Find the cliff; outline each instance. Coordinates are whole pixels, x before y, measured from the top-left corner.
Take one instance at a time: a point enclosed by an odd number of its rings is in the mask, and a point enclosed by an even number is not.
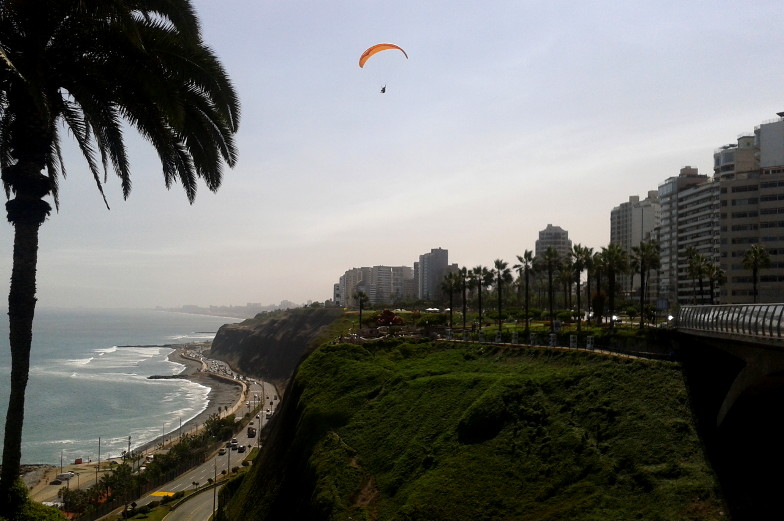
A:
[[[343,315],[343,310],[336,308],[305,308],[292,310],[261,313],[254,318],[246,320],[238,324],[223,325],[217,333],[211,347],[211,357],[226,361],[243,374],[267,379],[280,387],[284,387],[300,360],[315,347],[321,336],[327,334],[328,327]]]
[[[670,362],[614,358],[587,352],[416,341],[399,339],[357,345],[341,344],[322,345],[301,363],[272,422],[265,446],[248,474],[223,488],[220,519],[397,520],[443,520],[508,519],[549,520],[641,519],[718,520],[728,518],[726,507],[698,436],[680,366]]]

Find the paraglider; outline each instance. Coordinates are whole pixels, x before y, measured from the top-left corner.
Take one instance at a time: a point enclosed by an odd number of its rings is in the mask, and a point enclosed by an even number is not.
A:
[[[362,68],[368,59],[377,53],[386,50],[396,49],[402,52],[404,56],[408,59],[407,53],[400,47],[394,44],[386,43],[380,43],[372,46],[363,52],[359,60],[359,66]]]

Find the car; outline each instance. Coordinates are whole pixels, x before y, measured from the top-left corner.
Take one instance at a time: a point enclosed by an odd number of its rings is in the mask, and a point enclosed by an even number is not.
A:
[[[246,447],[243,445],[239,445],[237,449],[238,453],[244,453],[246,451]]]
[[[220,448],[218,454],[221,455],[225,455],[227,452],[226,448],[222,448],[224,447]]]
[[[62,483],[62,481],[58,479],[55,479],[49,482],[50,485],[61,485]]]
[[[231,441],[227,441],[225,444],[226,449],[227,448],[230,448],[232,444],[232,442]]]

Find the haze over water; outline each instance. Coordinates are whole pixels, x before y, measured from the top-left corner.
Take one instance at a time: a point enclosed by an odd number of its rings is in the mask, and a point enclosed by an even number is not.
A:
[[[75,458],[98,460],[98,437],[101,437],[101,459],[119,456],[128,446],[128,435],[134,448],[178,428],[206,407],[209,388],[186,380],[150,380],[147,376],[178,374],[184,366],[165,359],[172,349],[158,345],[210,341],[219,327],[236,319],[148,310],[83,310],[39,309],[35,317],[30,376],[26,398],[24,436],[21,461],[26,464],[39,463],[60,464],[61,454],[64,463],[72,463]],[[4,426],[10,383],[10,354],[8,342],[8,323],[5,317],[0,326],[0,411]]]

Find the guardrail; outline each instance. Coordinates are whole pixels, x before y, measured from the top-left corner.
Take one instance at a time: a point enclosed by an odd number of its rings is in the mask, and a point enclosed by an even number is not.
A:
[[[676,327],[680,330],[685,330],[699,332],[709,335],[744,337],[767,342],[784,342],[784,328],[782,328],[782,317],[784,313],[784,303],[769,303],[765,304],[739,304],[688,306],[682,306],[678,312]]]

